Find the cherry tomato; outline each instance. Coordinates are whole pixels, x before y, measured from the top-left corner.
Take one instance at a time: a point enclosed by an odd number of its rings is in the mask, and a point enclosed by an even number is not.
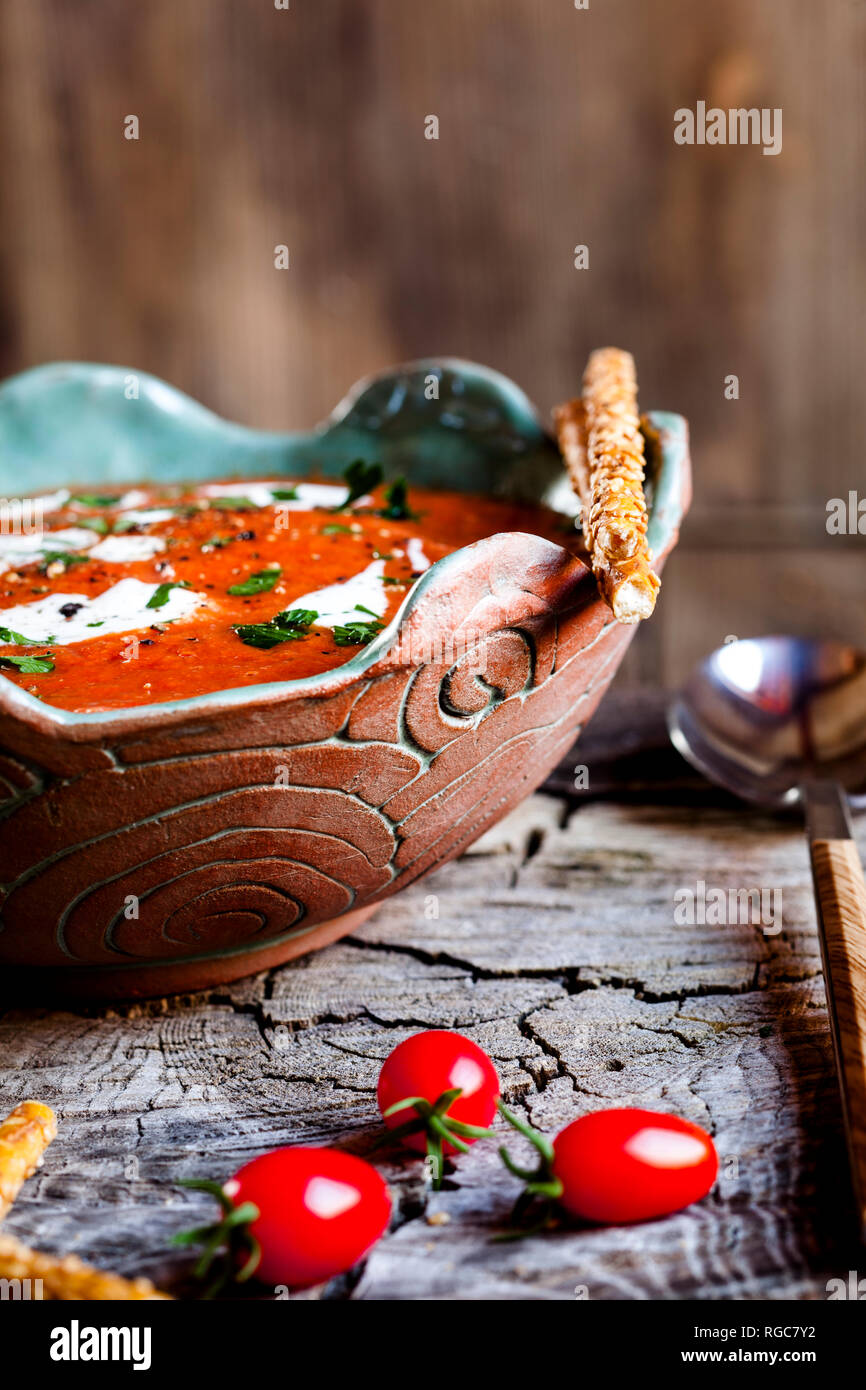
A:
[[[500,1089],[497,1073],[489,1057],[477,1044],[458,1033],[446,1030],[430,1030],[413,1035],[398,1045],[385,1061],[378,1081],[378,1102],[387,1128],[395,1129],[418,1117],[411,1107],[387,1116],[389,1108],[412,1097],[419,1097],[433,1107],[446,1092],[459,1089],[460,1095],[451,1100],[441,1117],[447,1130],[454,1121],[458,1127],[453,1132],[464,1146],[475,1142],[478,1137],[466,1131],[463,1126],[487,1128],[494,1117]],[[420,1153],[428,1150],[427,1136],[423,1129],[403,1137],[407,1146]],[[447,1142],[442,1134],[442,1149],[445,1154],[455,1154],[457,1146]]]
[[[552,1175],[560,1180],[563,1190],[558,1202],[572,1215],[595,1222],[617,1224],[649,1220],[678,1210],[704,1197],[712,1187],[718,1172],[718,1157],[711,1137],[696,1125],[676,1116],[635,1108],[624,1108],[593,1112],[570,1123],[553,1141]]]
[[[391,1203],[387,1187],[375,1169],[359,1157],[332,1149],[302,1146],[280,1148],[253,1159],[223,1185],[223,1191],[236,1207],[253,1202],[261,1214],[249,1224],[249,1232],[261,1245],[261,1259],[255,1270],[255,1278],[266,1283],[302,1287],[319,1283],[351,1268],[383,1234],[390,1220]]]

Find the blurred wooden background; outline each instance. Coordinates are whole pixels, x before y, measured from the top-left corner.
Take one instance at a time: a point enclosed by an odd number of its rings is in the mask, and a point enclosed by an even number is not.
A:
[[[317,421],[359,375],[411,356],[451,353],[488,362],[518,380],[544,411],[575,388],[589,347],[610,341],[632,348],[638,358],[643,404],[680,410],[692,419],[697,501],[681,547],[670,567],[658,617],[637,640],[621,679],[674,681],[723,636],[787,627],[866,640],[864,537],[826,535],[826,499],[865,489],[862,436],[866,311],[863,96],[866,7],[862,0],[590,0],[588,11],[563,0],[292,0],[285,11],[269,0],[0,0],[0,374],[61,357],[122,362],[163,376],[225,415],[256,425],[295,428]],[[783,153],[766,158],[757,147],[680,147],[673,142],[674,109],[696,104],[783,108]],[[290,270],[274,269],[275,245],[290,247]],[[574,269],[574,245],[589,246],[589,270]],[[123,138],[126,116],[139,117],[140,139]],[[739,400],[725,399],[725,376],[739,376]],[[426,116],[439,117],[439,140],[424,139]]]

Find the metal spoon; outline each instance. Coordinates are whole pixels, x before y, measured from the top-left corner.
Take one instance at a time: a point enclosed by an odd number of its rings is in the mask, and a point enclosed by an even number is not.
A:
[[[697,667],[668,710],[669,735],[678,751],[708,778],[741,797],[773,808],[802,803],[810,846],[823,964],[861,1239],[866,1240],[866,880],[851,830],[847,803],[866,807],[866,654],[839,643],[773,636],[728,642]]]

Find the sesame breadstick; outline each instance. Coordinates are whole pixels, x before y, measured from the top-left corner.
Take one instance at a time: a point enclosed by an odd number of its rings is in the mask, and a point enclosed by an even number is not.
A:
[[[41,1282],[41,1295],[44,1300],[83,1301],[122,1301],[167,1300],[172,1296],[159,1291],[148,1279],[140,1278],[130,1281],[115,1274],[101,1271],[89,1266],[73,1255],[55,1257],[36,1252],[9,1235],[0,1235],[0,1278]]]
[[[582,502],[584,538],[601,592],[619,622],[635,623],[651,615],[660,583],[650,566],[652,557],[646,542],[647,514],[643,489],[644,467],[644,442],[637,409],[637,392],[634,362],[630,354],[613,347],[592,352],[584,377],[583,398],[559,407],[555,414],[560,447],[576,491]]]
[[[0,1125],[0,1221],[6,1215],[25,1181],[41,1165],[42,1155],[55,1136],[57,1127],[53,1111],[46,1105],[33,1101],[25,1101],[16,1107]]]

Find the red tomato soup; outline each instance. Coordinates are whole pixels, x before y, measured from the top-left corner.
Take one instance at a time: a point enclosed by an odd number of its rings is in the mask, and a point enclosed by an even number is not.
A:
[[[391,619],[422,572],[449,552],[499,531],[529,531],[575,548],[578,538],[569,519],[547,509],[463,494],[379,484],[356,465],[343,482],[237,480],[184,487],[68,492],[34,499],[33,512],[42,524],[0,535],[0,673],[48,704],[77,712],[113,710],[265,682],[303,678],[334,668],[356,655]]]

